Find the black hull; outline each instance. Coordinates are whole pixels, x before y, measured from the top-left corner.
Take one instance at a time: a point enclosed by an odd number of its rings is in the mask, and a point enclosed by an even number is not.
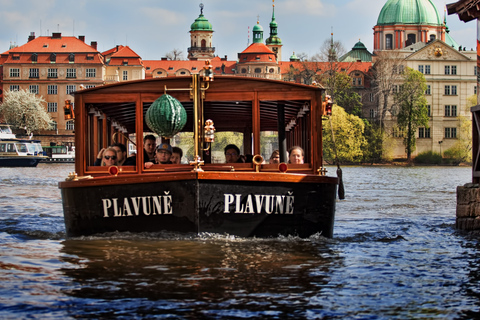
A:
[[[24,157],[16,157],[12,158],[0,158],[0,167],[35,167],[37,166],[41,159],[42,158]]]
[[[319,233],[326,237],[333,237],[336,189],[336,178],[330,178],[329,183],[277,182],[207,179],[193,179],[139,183],[110,184],[82,187],[61,187],[67,237],[73,237],[118,231],[141,232],[174,231],[172,232],[199,233],[205,232],[235,235],[243,237],[276,237],[280,235],[290,235],[306,237]]]

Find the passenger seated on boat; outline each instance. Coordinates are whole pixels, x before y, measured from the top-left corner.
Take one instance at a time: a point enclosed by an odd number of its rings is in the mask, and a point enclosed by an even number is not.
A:
[[[107,148],[106,148],[103,153],[101,165],[104,166],[111,166],[116,165],[118,164],[117,159],[117,152],[115,148],[111,147]]]
[[[136,164],[136,157],[127,157],[127,150],[126,146],[122,143],[115,143],[110,146],[117,150],[117,155],[118,165],[121,166],[126,166],[130,165],[135,166]]]
[[[233,144],[230,144],[225,147],[224,152],[226,160],[226,163],[244,163],[244,161],[241,156],[240,154],[240,150],[237,146]]]
[[[154,135],[146,135],[143,140],[144,148],[144,163],[149,162],[155,162],[155,161],[156,139]]]
[[[270,164],[279,164],[280,162],[280,155],[279,150],[274,150],[271,155],[269,161]]]
[[[294,146],[290,148],[288,152],[289,156],[289,160],[288,162],[292,164],[303,164],[304,162],[304,153],[303,149],[299,146]]]
[[[155,159],[155,163],[157,164],[172,164],[171,160],[170,159],[172,155],[172,147],[167,143],[162,143],[156,148]],[[154,163],[152,162],[146,162],[145,164],[145,168],[150,168]]]
[[[172,150],[172,155],[170,159],[170,161],[174,164],[181,164],[181,160],[183,156],[183,151],[181,148],[177,147],[173,147]]]
[[[115,149],[116,150],[117,160],[117,165],[120,166],[125,166],[130,165],[135,166],[136,164],[136,157],[127,157],[127,150],[125,145],[121,143],[116,143],[110,146],[110,147]],[[97,155],[97,157],[95,161],[94,166],[102,166],[103,154],[106,149],[107,148],[102,148]]]

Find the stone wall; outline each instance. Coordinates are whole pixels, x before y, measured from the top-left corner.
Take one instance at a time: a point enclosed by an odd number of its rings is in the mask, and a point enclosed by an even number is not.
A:
[[[457,186],[457,196],[456,219],[456,228],[463,230],[480,230],[480,191],[479,184],[468,183],[463,186]]]

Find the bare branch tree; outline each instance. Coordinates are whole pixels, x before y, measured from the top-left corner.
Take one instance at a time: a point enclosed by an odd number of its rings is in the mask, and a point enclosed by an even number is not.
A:
[[[181,50],[177,49],[173,49],[173,50],[167,53],[166,53],[165,57],[169,60],[184,60],[183,56],[183,52]]]
[[[378,96],[379,106],[379,124],[384,130],[384,122],[388,112],[392,113],[396,103],[390,98],[394,92],[394,88],[402,81],[404,68],[404,57],[399,51],[379,51],[377,55],[375,62],[372,69],[372,84],[375,95]]]

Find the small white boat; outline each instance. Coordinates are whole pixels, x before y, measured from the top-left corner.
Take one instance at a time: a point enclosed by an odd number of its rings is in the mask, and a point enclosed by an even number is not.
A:
[[[43,150],[39,140],[17,139],[8,124],[0,124],[0,167],[36,167],[40,161],[46,158],[43,154]]]

